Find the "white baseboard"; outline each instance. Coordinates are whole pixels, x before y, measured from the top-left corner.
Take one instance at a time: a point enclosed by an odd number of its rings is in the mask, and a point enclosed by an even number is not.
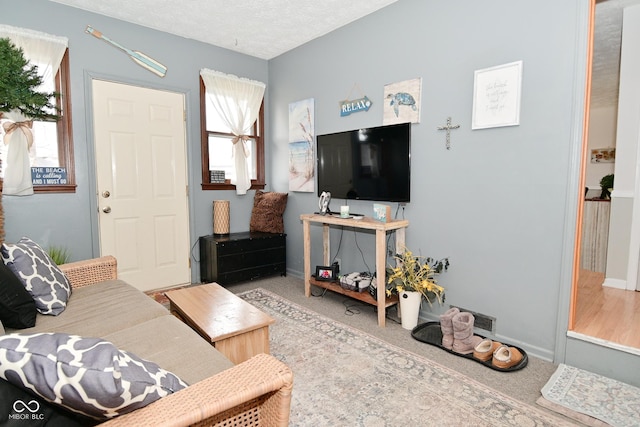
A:
[[[626,280],[607,278],[605,278],[605,280],[602,286],[610,287],[613,288],[626,290],[627,282]]]

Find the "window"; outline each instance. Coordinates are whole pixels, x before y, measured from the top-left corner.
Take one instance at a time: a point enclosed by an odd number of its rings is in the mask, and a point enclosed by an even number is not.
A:
[[[55,85],[53,90],[61,95],[58,101],[60,105],[58,105],[60,118],[57,122],[44,122],[34,121],[33,125],[34,137],[34,143],[32,149],[32,167],[58,167],[66,169],[67,183],[56,185],[42,185],[34,184],[35,193],[46,192],[75,192],[75,174],[73,158],[73,145],[71,129],[70,97],[69,84],[69,71],[68,48],[64,55],[58,72],[51,83]]]
[[[207,88],[201,76],[200,81],[201,116],[202,138],[201,142],[202,162],[202,189],[207,190],[222,190],[235,189],[236,169],[236,161],[240,160],[235,156],[233,140],[238,139],[225,120],[215,107],[212,100],[207,94]],[[245,131],[242,139],[236,143],[240,144],[244,142],[248,156],[246,160],[252,189],[261,189],[265,187],[264,156],[264,104],[262,100],[257,115],[257,119],[249,132]],[[226,105],[243,109],[247,108],[247,102],[241,97],[225,96],[223,98]]]
[[[42,92],[56,92],[60,96],[55,100],[60,118],[57,122],[33,121],[32,127],[33,143],[29,152],[29,162],[32,167],[48,167],[63,168],[66,172],[66,181],[55,185],[37,184],[32,185],[35,193],[65,192],[74,193],[76,187],[73,157],[73,144],[71,130],[69,54],[66,39],[25,29],[3,25],[0,28],[0,37],[9,37],[14,44],[22,48],[25,56],[30,62],[38,67],[38,74],[42,76],[44,82],[41,87]],[[0,143],[0,155],[2,159],[2,167],[0,167],[0,187],[3,183],[4,169],[6,162],[6,147]]]

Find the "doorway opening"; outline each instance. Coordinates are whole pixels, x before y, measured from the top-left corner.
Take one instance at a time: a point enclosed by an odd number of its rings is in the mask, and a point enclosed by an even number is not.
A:
[[[635,352],[640,349],[640,335],[634,329],[640,322],[640,292],[603,285],[608,278],[607,273],[608,261],[615,260],[619,252],[615,245],[622,244],[627,251],[628,243],[609,238],[610,225],[619,218],[611,213],[614,201],[602,198],[602,192],[599,184],[606,175],[613,174],[615,163],[607,161],[592,162],[591,157],[599,149],[615,149],[618,113],[618,94],[620,70],[620,53],[622,14],[625,7],[640,5],[640,0],[595,0],[592,5],[590,70],[589,87],[590,100],[585,116],[588,122],[585,134],[583,173],[584,197],[579,212],[580,231],[576,248],[578,252],[574,273],[574,281],[569,330],[595,342]],[[617,222],[615,230],[611,228],[614,232],[620,234],[620,228]],[[631,226],[622,233],[631,234]],[[614,52],[618,57],[607,57]],[[633,195],[626,195],[630,199],[633,204]],[[626,256],[633,256],[629,250]]]

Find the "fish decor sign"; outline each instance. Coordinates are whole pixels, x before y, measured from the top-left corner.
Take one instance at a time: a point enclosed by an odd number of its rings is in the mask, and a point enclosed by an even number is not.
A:
[[[363,111],[368,111],[372,105],[372,101],[366,96],[362,98],[353,100],[344,100],[339,103],[340,107],[340,116],[343,117],[350,115],[352,113]]]

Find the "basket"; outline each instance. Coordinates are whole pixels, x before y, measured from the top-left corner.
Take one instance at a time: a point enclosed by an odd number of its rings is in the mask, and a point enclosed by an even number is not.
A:
[[[340,277],[340,286],[345,289],[356,292],[367,292],[369,289],[371,283],[372,277],[369,273],[365,272],[354,272]]]

